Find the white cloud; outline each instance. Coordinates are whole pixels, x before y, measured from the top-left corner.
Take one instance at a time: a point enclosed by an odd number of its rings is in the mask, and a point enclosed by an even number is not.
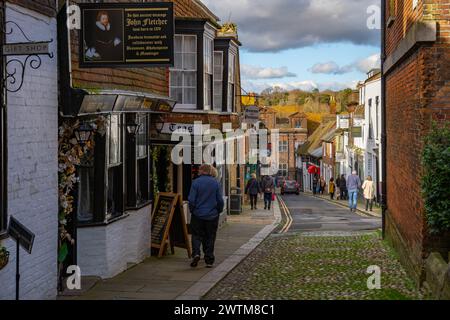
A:
[[[263,68],[263,67],[247,65],[241,65],[241,74],[243,78],[250,79],[278,79],[291,77],[295,77],[297,75],[289,71],[287,67],[274,68],[268,67]]]
[[[318,63],[314,65],[309,69],[307,70],[313,73],[328,74],[332,74],[336,75],[343,74],[350,72],[353,68],[351,66],[347,66],[341,67],[335,62],[333,61],[329,61],[331,62],[322,63]]]
[[[380,0],[249,0],[202,0],[205,4],[225,22],[230,19],[238,24],[238,30],[240,38],[245,48],[254,52],[276,52],[287,49],[304,47],[320,43],[328,43],[347,42],[357,44],[379,45],[380,34],[379,30],[369,30],[367,26],[367,8],[372,5],[380,5]]]
[[[328,74],[335,74],[333,75],[343,74],[351,72],[355,70],[363,73],[367,73],[369,71],[374,68],[380,68],[381,62],[379,54],[375,54],[366,58],[358,60],[348,65],[340,67],[336,62],[332,61],[324,63],[317,63],[307,70],[313,73]]]
[[[379,54],[375,54],[363,59],[362,59],[358,61],[354,64],[357,69],[361,72],[366,73],[372,69],[375,68],[380,68],[381,64],[381,59]]]

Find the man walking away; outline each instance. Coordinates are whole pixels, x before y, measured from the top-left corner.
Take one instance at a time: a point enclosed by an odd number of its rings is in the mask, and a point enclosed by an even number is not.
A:
[[[274,192],[274,187],[275,187],[273,178],[269,176],[264,176],[261,182],[261,188],[264,193],[264,209],[270,210],[271,208],[272,197]]]
[[[347,198],[347,185],[346,180],[344,174],[342,174],[340,179],[339,181],[340,195],[340,199],[342,200],[346,200]]]
[[[224,202],[220,185],[216,179],[212,175],[213,171],[211,165],[202,165],[199,170],[199,177],[193,183],[188,198],[191,215],[191,220],[190,224],[192,235],[193,260],[190,267],[197,267],[201,254],[200,246],[203,246],[204,255],[206,266],[210,269],[213,265],[215,260],[214,249],[220,214],[224,208]]]
[[[358,194],[358,190],[361,186],[361,181],[356,171],[353,171],[351,175],[347,178],[347,186],[349,201],[349,206],[351,211],[355,213],[357,206]]]
[[[368,211],[370,205],[370,211],[374,210],[373,209],[373,203],[375,196],[375,188],[374,183],[371,176],[368,176],[364,182],[362,186],[363,191],[366,202],[365,211]]]
[[[251,206],[251,210],[257,210],[257,202],[258,194],[261,193],[259,182],[257,181],[255,173],[252,173],[251,178],[247,183],[245,190],[245,194],[249,194],[248,195],[250,199]]]

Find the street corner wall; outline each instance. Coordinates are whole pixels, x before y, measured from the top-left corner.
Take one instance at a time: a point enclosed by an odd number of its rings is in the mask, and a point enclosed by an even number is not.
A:
[[[42,57],[42,64],[39,69],[35,70],[27,66],[22,89],[16,93],[8,93],[7,111],[8,115],[7,123],[8,155],[8,214],[15,217],[36,234],[33,250],[31,256],[21,249],[20,256],[21,285],[20,299],[55,299],[57,292],[58,181],[57,142],[58,87],[57,76],[56,45],[55,41],[49,46],[56,58]],[[56,19],[12,4],[6,4],[6,21],[15,21],[32,41],[46,41],[56,38]],[[0,271],[0,299],[15,299],[15,244],[10,238],[1,242],[10,250],[10,261],[6,268]],[[17,29],[12,34],[7,36],[7,43],[26,41]],[[14,57],[23,61],[25,57]]]
[[[424,279],[424,261],[436,246],[441,251],[446,250],[442,245],[442,239],[431,238],[427,231],[422,197],[420,188],[422,167],[421,160],[422,141],[433,120],[440,122],[450,121],[450,27],[448,19],[448,5],[440,2],[431,5],[420,2],[416,10],[412,10],[412,6],[405,5],[402,14],[398,13],[395,22],[387,31],[386,48],[388,56],[393,53],[405,34],[415,21],[419,20],[428,22],[433,21],[438,24],[436,41],[420,43],[409,50],[385,76],[386,84],[386,119],[387,141],[386,147],[388,207],[386,218],[386,233],[398,251],[405,267],[420,281]]]

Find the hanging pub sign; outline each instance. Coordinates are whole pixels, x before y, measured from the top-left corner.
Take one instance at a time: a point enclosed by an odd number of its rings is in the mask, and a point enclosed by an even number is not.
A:
[[[152,2],[150,3],[110,3],[80,4],[81,14],[80,51],[80,67],[140,67],[144,66],[167,67],[173,66],[174,56],[174,19],[172,2]]]

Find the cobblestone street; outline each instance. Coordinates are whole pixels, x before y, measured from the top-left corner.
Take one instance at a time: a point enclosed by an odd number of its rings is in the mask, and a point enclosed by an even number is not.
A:
[[[360,233],[337,232],[317,233],[312,232],[301,234],[273,235],[258,247],[252,254],[206,295],[205,299],[245,300],[262,299],[297,299],[301,300],[318,299],[421,299],[425,298],[423,293],[416,290],[414,284],[406,275],[404,270],[388,246],[381,240],[378,232]],[[367,285],[367,280],[370,275],[366,273],[367,267],[374,265],[381,267],[381,290],[368,290]]]

